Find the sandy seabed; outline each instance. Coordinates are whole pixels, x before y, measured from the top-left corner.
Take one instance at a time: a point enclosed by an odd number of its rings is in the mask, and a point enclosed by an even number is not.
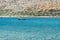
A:
[[[29,32],[29,31],[24,32],[22,31],[23,32],[13,31],[1,30],[0,31],[0,40],[60,40],[60,32],[55,33],[49,32],[45,33],[44,31],[38,32],[40,31],[33,31]]]

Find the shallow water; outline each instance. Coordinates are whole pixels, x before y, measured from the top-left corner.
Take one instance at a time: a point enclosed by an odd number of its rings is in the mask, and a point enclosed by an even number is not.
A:
[[[6,18],[8,17],[4,18],[1,17],[0,20],[0,40],[60,40],[60,18],[23,18],[22,20],[18,20],[18,18]]]

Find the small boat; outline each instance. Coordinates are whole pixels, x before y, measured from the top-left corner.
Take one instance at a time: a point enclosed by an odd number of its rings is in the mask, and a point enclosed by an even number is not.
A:
[[[25,20],[25,18],[18,18],[18,20]]]
[[[26,19],[22,16],[21,16],[17,19],[20,20],[24,20]]]
[[[22,20],[22,18],[18,18],[18,20]]]

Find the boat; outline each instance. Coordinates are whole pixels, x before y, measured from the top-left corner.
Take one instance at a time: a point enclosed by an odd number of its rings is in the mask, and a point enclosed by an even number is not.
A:
[[[19,20],[25,20],[25,18],[21,17],[19,18],[17,19]]]

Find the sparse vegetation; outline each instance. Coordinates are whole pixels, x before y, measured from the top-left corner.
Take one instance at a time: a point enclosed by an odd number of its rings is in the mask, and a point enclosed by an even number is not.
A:
[[[55,2],[57,1],[56,0],[52,1],[54,0],[46,0],[48,1],[43,0],[43,2],[40,0],[33,0],[35,1],[29,0],[24,1],[26,0],[21,1],[23,0],[19,1],[21,0],[0,0],[0,16],[7,16],[5,15],[12,16],[17,16],[15,15],[20,16],[21,15],[26,16],[24,15],[33,16],[60,16],[60,9],[59,11],[60,7],[59,4],[60,6],[60,1]],[[58,2],[58,3],[57,4],[57,2]],[[56,3],[56,4],[55,5],[55,3]],[[45,6],[45,4],[46,4],[46,5]],[[54,5],[54,6],[53,7],[53,5]],[[53,10],[53,8],[54,8],[54,9]],[[58,9],[58,10],[57,11],[57,9]],[[18,10],[19,10],[19,11],[18,12]]]
[[[4,10],[0,10],[0,17],[1,15],[4,16],[2,15],[6,16],[4,15],[14,16],[19,15],[17,16],[21,15],[25,16],[24,15],[37,16],[60,16],[60,10],[53,9],[47,10],[49,11],[45,10],[41,9],[41,10],[34,12],[31,10],[26,10],[28,11],[24,10],[26,11],[20,11],[14,12],[13,10],[5,9]]]

